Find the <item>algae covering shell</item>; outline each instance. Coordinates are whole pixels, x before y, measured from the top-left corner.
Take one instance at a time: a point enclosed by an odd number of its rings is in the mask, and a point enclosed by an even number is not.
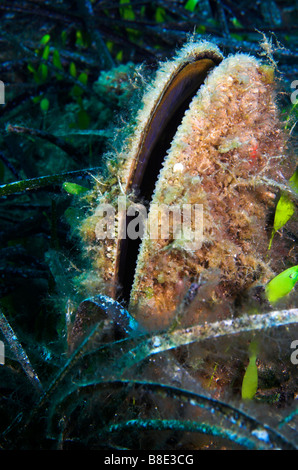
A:
[[[287,178],[293,169],[285,160],[285,143],[278,116],[273,70],[253,57],[243,54],[237,54],[224,59],[215,45],[205,42],[190,42],[184,46],[174,59],[162,65],[148,91],[144,96],[142,107],[136,118],[135,129],[118,157],[117,175],[113,174],[104,183],[105,192],[98,192],[93,212],[82,222],[81,233],[89,253],[93,259],[94,272],[100,281],[102,292],[116,299],[124,299],[135,318],[147,329],[171,327],[176,318],[182,301],[186,305],[204,286],[209,285],[205,297],[211,306],[222,303],[231,304],[242,293],[254,285],[264,285],[272,276],[276,267],[270,264],[267,257],[270,234],[269,220],[274,210],[280,171]],[[148,220],[161,231],[164,208],[181,208],[181,222],[184,206],[200,207],[200,243],[191,246],[183,230],[176,238],[172,216],[168,237],[152,237],[147,223],[141,241],[123,236],[131,219],[127,214],[127,207],[137,207],[139,203],[148,208]],[[98,208],[107,203],[119,210],[119,195],[126,206],[117,213],[117,227],[113,236],[104,238],[98,236],[97,228],[104,214]],[[205,305],[201,302],[181,321],[186,325],[204,318]],[[195,221],[190,217],[190,232]]]

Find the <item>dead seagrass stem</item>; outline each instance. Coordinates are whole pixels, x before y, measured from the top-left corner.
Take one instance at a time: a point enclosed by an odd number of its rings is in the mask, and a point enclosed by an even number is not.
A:
[[[284,326],[298,323],[298,309],[292,309],[288,310],[284,310],[268,312],[263,314],[257,314],[253,315],[245,314],[237,318],[231,318],[201,325],[195,325],[188,328],[154,335],[144,339],[144,341],[124,355],[115,365],[122,374],[124,370],[152,355],[194,343],[198,343],[207,339],[212,339],[224,336],[231,336],[246,332],[254,332],[259,330],[266,331],[271,328],[285,327]]]

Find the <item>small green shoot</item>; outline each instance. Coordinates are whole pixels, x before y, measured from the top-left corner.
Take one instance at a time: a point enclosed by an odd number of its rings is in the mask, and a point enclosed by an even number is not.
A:
[[[123,60],[123,50],[121,50],[117,52],[116,57],[115,57],[117,62],[122,62]]]
[[[27,69],[33,74],[34,80],[37,84],[41,84],[45,82],[48,76],[48,68],[46,64],[42,63],[38,66],[38,68],[36,71],[35,68],[30,64],[28,64]]]
[[[48,66],[44,63],[40,63],[40,64],[37,69],[37,71],[33,66],[33,65],[29,63],[27,67],[29,71],[33,74],[35,82],[38,84],[42,84],[43,83],[47,80],[48,76]],[[40,48],[35,50],[35,53],[42,59],[46,61],[48,60],[50,53],[50,47],[49,42],[51,38],[51,37],[48,33],[41,38],[40,43]]]
[[[155,20],[157,23],[161,23],[165,21],[166,21],[166,13],[165,9],[161,7],[157,7],[155,13]]]
[[[66,45],[67,39],[67,31],[65,30],[64,29],[61,33],[61,39],[63,47],[67,46]]]
[[[79,129],[85,130],[89,128],[90,122],[90,117],[88,113],[82,108],[77,114],[77,122]]]
[[[196,34],[205,34],[206,32],[206,26],[204,25],[196,25],[195,30]]]
[[[47,80],[48,74],[48,68],[46,64],[42,63],[41,63],[38,68],[37,73],[37,79],[39,83],[43,83]]]
[[[293,105],[290,110],[288,114],[287,118],[285,122],[285,129],[286,131],[289,127],[289,125],[292,121],[294,117],[297,121],[298,113],[298,99]]]
[[[45,113],[47,113],[47,112],[49,108],[49,104],[50,104],[48,99],[47,98],[43,98],[40,102],[40,106],[41,110]]]
[[[51,38],[52,37],[48,34],[46,34],[41,38],[40,43],[40,45],[47,45]]]
[[[56,48],[53,52],[52,59],[53,64],[57,69],[62,70],[63,70],[59,52]],[[56,78],[59,80],[63,78],[62,77],[60,74],[56,74]]]
[[[272,249],[271,248],[274,236],[278,230],[280,230],[290,219],[293,215],[295,211],[295,204],[287,193],[282,192],[281,196],[276,207],[272,233],[271,234],[268,250]],[[295,172],[290,179],[289,182],[290,187],[296,192],[298,193],[298,167]]]
[[[124,5],[119,7],[119,11],[120,15],[123,20],[132,22],[136,19],[135,14],[132,5],[130,4],[130,0],[120,0],[118,5]],[[130,39],[130,40],[134,41],[133,40],[138,38],[140,34],[137,30],[127,27],[126,30]]]
[[[84,193],[88,191],[88,188],[82,186],[75,183],[69,182],[64,182],[62,186],[65,191],[69,194],[74,195],[79,195]]]
[[[257,345],[255,342],[251,342],[249,349],[249,362],[244,375],[242,385],[241,395],[243,400],[249,400],[253,399],[256,393],[258,385],[258,371],[256,363],[257,355]]]
[[[77,30],[76,33],[76,43],[75,43],[77,47],[84,47],[84,43],[83,36],[82,32],[79,30]]]
[[[84,107],[82,96],[84,92],[83,88],[76,84],[72,87],[71,94],[76,101],[80,108],[76,116],[76,121],[70,125],[74,128],[77,127],[80,129],[85,130],[89,128],[90,122],[90,117]],[[70,65],[70,72],[73,77],[77,78],[78,81],[82,83],[82,85],[86,86],[88,81],[88,77],[87,73],[83,72],[77,77],[77,72],[73,61]]]
[[[74,62],[71,62],[69,68],[70,75],[75,78],[76,78],[77,73],[76,68],[76,66]]]
[[[42,54],[42,59],[47,60],[48,60],[50,52],[50,46],[48,43],[44,48]]]
[[[265,290],[266,296],[269,302],[273,304],[281,299],[290,293],[293,288],[298,280],[298,265],[292,267],[287,269],[276,276],[266,285]]]
[[[119,10],[121,17],[125,20],[134,21],[135,19],[135,15],[132,7],[130,3],[130,0],[120,0],[119,3],[120,5],[124,5],[120,7]]]
[[[199,0],[188,0],[186,3],[184,8],[187,10],[191,11],[192,12],[194,11],[197,5]]]
[[[85,49],[89,47],[91,43],[91,39],[89,34],[87,32],[79,30],[77,30],[76,33],[76,41],[75,43],[76,47],[81,48],[81,49],[84,48]]]
[[[109,52],[111,53],[113,49],[114,43],[112,41],[108,40],[107,42],[106,40],[106,46]]]
[[[215,364],[212,375],[211,375],[208,385],[209,388],[211,388],[212,384],[213,381],[216,373],[217,367],[218,369],[218,365],[216,362]]]
[[[84,85],[86,86],[87,84],[88,79],[88,75],[87,74],[83,72],[84,73],[82,73],[78,76],[78,80]]]
[[[231,21],[232,21],[233,26],[236,28],[243,28],[243,26],[236,17],[233,17]]]

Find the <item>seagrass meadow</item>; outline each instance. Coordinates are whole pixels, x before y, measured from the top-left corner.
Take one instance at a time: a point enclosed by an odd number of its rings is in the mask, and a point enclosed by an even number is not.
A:
[[[298,186],[297,155],[298,9],[293,1],[165,0],[150,2],[146,0],[4,1],[0,2],[0,252],[0,449],[5,450],[107,450],[186,451],[209,450],[298,450],[298,413],[297,202]],[[183,230],[173,215],[184,206],[201,208],[199,244],[188,243],[195,221],[182,213]],[[168,222],[168,235],[162,237],[163,221]],[[151,223],[158,230],[152,238]],[[107,207],[115,217],[107,219]],[[150,222],[144,225],[144,213]]]

